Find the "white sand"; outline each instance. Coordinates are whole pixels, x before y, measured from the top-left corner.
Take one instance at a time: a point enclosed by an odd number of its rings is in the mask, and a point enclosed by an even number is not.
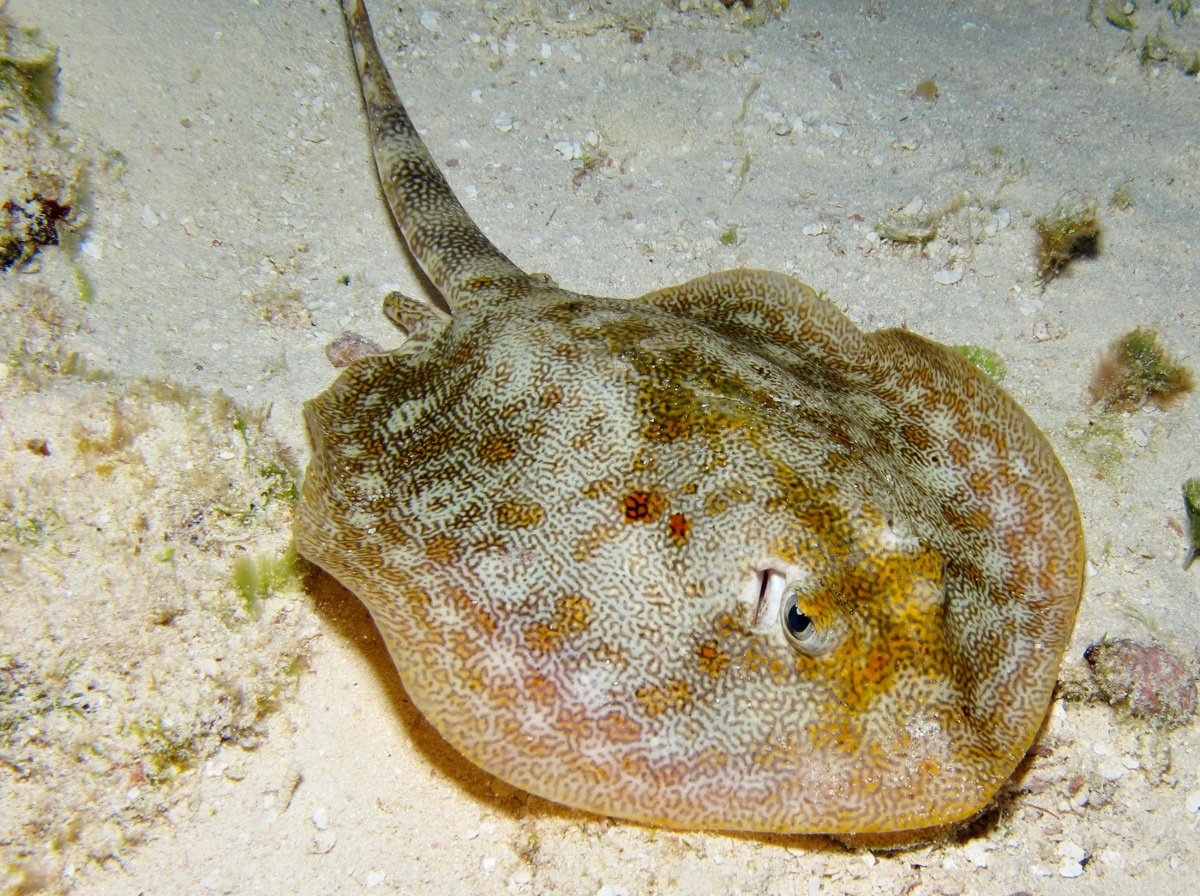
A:
[[[813,284],[866,329],[901,324],[939,341],[987,346],[1007,361],[1005,385],[1053,441],[1078,491],[1093,568],[1063,676],[1083,682],[1081,651],[1105,634],[1158,641],[1195,665],[1200,618],[1200,564],[1183,573],[1181,481],[1200,472],[1200,399],[1103,418],[1087,405],[1087,383],[1098,350],[1138,324],[1156,329],[1174,357],[1200,368],[1200,296],[1195,249],[1200,188],[1200,87],[1171,64],[1144,69],[1125,32],[1087,19],[1087,2],[913,4],[802,2],[752,28],[738,14],[672,11],[666,3],[456,5],[432,1],[397,12],[396,3],[372,3],[376,31],[409,110],[480,226],[517,262],[577,290],[628,296],[734,265],[783,270]],[[144,668],[121,693],[125,719],[144,718],[188,680],[197,720],[214,685],[214,643],[245,664],[246,685],[267,689],[254,657],[308,663],[242,745],[215,721],[190,743],[199,765],[154,785],[98,760],[12,785],[0,841],[7,892],[146,893],[881,893],[1193,893],[1200,868],[1200,742],[1195,725],[1157,734],[1099,704],[1060,701],[1016,792],[960,842],[892,855],[858,854],[821,839],[665,832],[582,815],[515,792],[459,759],[411,708],[362,606],[322,575],[271,590],[259,613],[175,639],[178,663],[145,685],[155,639],[141,636],[120,657],[106,653],[117,625],[143,634],[162,622],[136,616],[136,595],[179,588],[182,617],[238,606],[230,568],[239,552],[278,557],[288,521],[269,514],[223,543],[207,528],[179,555],[198,558],[162,581],[131,562],[126,577],[100,579],[104,551],[131,551],[134,540],[84,538],[82,509],[59,535],[26,556],[16,538],[4,541],[6,581],[79,583],[33,597],[19,587],[5,591],[0,655],[50,656],[50,630],[95,669]],[[150,463],[165,456],[232,459],[229,490],[258,488],[239,479],[245,458],[280,457],[270,438],[306,463],[300,405],[335,378],[323,348],[346,329],[392,347],[399,339],[377,309],[388,286],[425,295],[380,200],[343,24],[336,2],[9,0],[7,14],[61,48],[58,114],[91,166],[93,209],[80,262],[96,288],[92,304],[78,303],[63,252],[44,252],[42,270],[0,280],[10,297],[38,294],[62,313],[50,340],[118,378],[104,387],[47,377],[40,392],[12,372],[3,383],[6,489],[32,476],[70,507],[94,505],[116,520],[170,515],[203,488]],[[87,464],[69,415],[113,406],[135,378],[167,379],[271,412],[262,438],[244,452],[223,422],[198,432],[172,399],[138,411],[154,422],[133,443],[147,472],[137,487]],[[1099,201],[1103,250],[1042,290],[1036,285],[1031,222],[1068,194]],[[969,197],[923,253],[872,240],[875,223],[907,205],[935,208]],[[88,731],[90,711],[48,712],[30,749],[45,758]],[[26,441],[35,429],[56,436],[58,477],[33,473]],[[87,593],[94,606],[84,620],[61,615],[66,594]],[[937,80],[936,103],[909,96],[923,78]],[[580,151],[612,162],[579,177]],[[116,151],[128,162],[121,177],[97,164]],[[1189,19],[1179,39],[1200,46],[1200,26]],[[106,750],[140,742],[115,727]],[[1126,211],[1108,203],[1119,187],[1134,200]],[[43,607],[37,632],[23,626],[33,605]]]

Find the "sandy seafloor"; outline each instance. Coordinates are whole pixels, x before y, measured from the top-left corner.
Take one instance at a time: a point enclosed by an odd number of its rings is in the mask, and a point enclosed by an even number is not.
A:
[[[99,695],[66,714],[51,700],[6,743],[1,843],[6,892],[145,893],[978,894],[1193,893],[1200,870],[1200,742],[1195,723],[1164,733],[1090,699],[1081,652],[1106,634],[1159,642],[1196,668],[1200,627],[1200,563],[1185,574],[1181,481],[1200,474],[1200,399],[1106,416],[1089,406],[1087,386],[1098,351],[1135,325],[1156,329],[1175,358],[1200,368],[1200,284],[1195,246],[1200,198],[1200,84],[1171,65],[1143,67],[1127,33],[1088,18],[1087,2],[912,3],[798,2],[754,25],[741,14],[647,2],[370,4],[376,29],[409,110],[469,211],[515,261],[579,291],[628,296],[739,265],[789,272],[815,286],[864,329],[902,325],[941,342],[985,345],[1007,361],[1006,387],[1050,437],[1075,485],[1087,534],[1090,576],[1063,674],[1083,699],[1057,700],[1032,758],[992,812],[954,842],[889,855],[854,851],[820,838],[663,831],[577,813],[516,792],[461,760],[412,709],[362,606],[319,573],[267,589],[252,614],[231,610],[215,630],[201,624],[206,610],[227,605],[236,557],[280,553],[287,540],[289,505],[275,500],[270,517],[229,532],[163,530],[165,579],[76,531],[96,506],[119,525],[135,509],[151,534],[166,505],[206,494],[198,473],[246,453],[235,434],[170,417],[135,380],[169,381],[270,413],[254,450],[307,463],[300,405],[334,380],[324,346],[348,329],[390,348],[400,340],[377,309],[389,287],[428,296],[390,223],[375,178],[341,13],[335,2],[8,0],[7,15],[61,49],[57,116],[89,169],[90,219],[75,257],[47,250],[37,268],[0,279],[0,291],[40,296],[55,322],[47,341],[109,375],[99,385],[45,371],[33,386],[5,364],[3,438],[9,536],[23,479],[67,458],[116,452],[124,462],[61,468],[52,539],[7,538],[1,656],[22,656],[28,685],[51,653],[60,667],[43,680]],[[1095,197],[1103,230],[1101,250],[1043,289],[1036,283],[1031,222],[1066,196]],[[240,662],[268,697],[249,721],[206,720],[185,743],[192,755],[163,754],[163,740],[213,708],[205,689]],[[895,209],[937,208],[962,194],[969,199],[923,252],[878,241],[874,225]],[[81,447],[80,428],[113,413],[128,392],[162,425],[134,424],[119,445]],[[182,630],[167,668],[154,671],[157,637]],[[95,288],[87,305],[72,291],[77,263]],[[924,78],[937,81],[936,102],[912,95]],[[262,684],[275,662],[291,670],[279,686]],[[133,451],[154,475],[125,476]],[[171,606],[140,618],[147,596]],[[151,695],[172,710],[141,710]],[[48,437],[49,458],[28,446]]]

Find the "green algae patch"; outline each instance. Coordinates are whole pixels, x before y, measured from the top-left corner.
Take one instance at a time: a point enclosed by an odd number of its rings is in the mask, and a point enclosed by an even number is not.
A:
[[[1172,359],[1160,345],[1157,335],[1151,329],[1137,328],[1115,340],[1097,361],[1089,388],[1093,403],[1103,411],[1131,411],[1148,404],[1165,408],[1193,388],[1193,377],[1190,371]]]
[[[0,273],[26,266],[45,248],[58,245],[83,226],[80,165],[50,115],[56,87],[57,48],[41,42],[34,32],[21,29],[0,13],[0,147]]]
[[[1079,258],[1093,258],[1099,254],[1101,230],[1095,201],[1089,199],[1078,201],[1063,201],[1048,215],[1040,217],[1035,221],[1034,228],[1037,238],[1037,278],[1044,286],[1059,276],[1070,263]]]
[[[989,378],[998,383],[1002,381],[1008,372],[1005,362],[999,354],[989,349],[970,344],[952,345],[953,350],[984,372]]]

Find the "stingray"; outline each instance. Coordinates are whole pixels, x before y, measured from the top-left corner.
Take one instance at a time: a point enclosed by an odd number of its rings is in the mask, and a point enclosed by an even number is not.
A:
[[[1046,714],[1082,589],[1083,537],[1073,490],[1047,439],[1013,400],[955,351],[901,329],[864,333],[810,287],[781,273],[729,270],[629,299],[576,294],[519,268],[484,236],[455,197],[395,93],[360,0],[345,0],[346,13],[382,188],[407,245],[444,298],[449,314],[393,293],[383,310],[409,337],[399,349],[359,359],[304,409],[313,449],[296,521],[296,547],[355,594],[371,612],[412,702],[446,740],[476,765],[528,793],[589,812],[673,828],[866,835],[911,832],[961,823],[987,806],[1027,752]]]

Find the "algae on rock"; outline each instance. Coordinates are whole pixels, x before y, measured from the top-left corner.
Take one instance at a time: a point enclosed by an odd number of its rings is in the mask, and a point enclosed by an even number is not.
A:
[[[80,165],[62,131],[54,125],[51,115],[57,69],[57,49],[39,41],[34,33],[19,28],[0,14],[0,118],[5,124],[0,130],[0,157],[6,162],[0,166],[0,273],[29,264],[43,247],[59,244],[67,234],[83,226],[86,217],[81,208]]]

